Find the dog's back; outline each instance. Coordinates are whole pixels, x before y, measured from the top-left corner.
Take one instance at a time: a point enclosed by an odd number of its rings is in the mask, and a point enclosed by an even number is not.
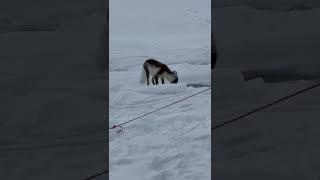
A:
[[[148,59],[144,62],[143,67],[146,69],[148,69],[148,66],[150,66],[149,71],[152,68],[161,70],[162,71],[170,71],[170,70],[167,65],[164,64],[156,60],[152,59]],[[151,71],[150,73],[154,75],[155,74],[158,72],[152,73]]]
[[[149,64],[157,67],[161,67],[163,64],[164,66],[164,64],[156,60],[152,59],[147,59],[144,63],[144,65]]]
[[[156,60],[152,59],[149,59],[145,61],[144,65],[143,65],[145,69],[148,69],[150,74],[153,75],[157,74],[158,73],[162,74],[162,73],[166,72],[168,73],[172,73],[172,72],[168,67],[167,65],[160,62]]]

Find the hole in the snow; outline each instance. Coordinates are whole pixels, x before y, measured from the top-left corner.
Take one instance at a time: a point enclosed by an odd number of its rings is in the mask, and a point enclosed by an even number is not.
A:
[[[186,83],[187,87],[191,87],[190,86],[194,88],[206,87],[210,87],[212,85],[204,84],[199,84],[193,83],[195,84],[190,83],[192,84],[187,84]]]

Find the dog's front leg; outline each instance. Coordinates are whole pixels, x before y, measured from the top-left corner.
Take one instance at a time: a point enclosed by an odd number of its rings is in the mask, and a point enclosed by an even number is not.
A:
[[[149,87],[149,71],[146,71],[147,86],[148,85]]]
[[[155,77],[155,81],[157,85],[158,83],[158,78],[160,77],[156,76]]]

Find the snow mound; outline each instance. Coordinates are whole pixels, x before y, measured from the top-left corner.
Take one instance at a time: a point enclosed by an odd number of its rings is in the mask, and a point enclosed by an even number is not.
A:
[[[188,88],[186,84],[180,83],[176,83],[178,84],[161,84],[148,86],[137,89],[138,92],[148,94],[175,94],[182,93],[186,92]]]
[[[178,73],[179,78],[179,82],[190,84],[194,84],[201,85],[210,86],[211,84],[211,71],[210,66],[209,64],[203,65],[197,65],[186,63],[181,63],[183,64],[172,65],[172,68],[176,70]]]

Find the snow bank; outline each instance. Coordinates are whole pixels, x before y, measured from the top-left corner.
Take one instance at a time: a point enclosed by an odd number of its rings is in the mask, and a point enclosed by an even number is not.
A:
[[[180,63],[182,64],[171,65],[172,67],[172,69],[176,70],[178,73],[179,78],[179,82],[184,83],[196,85],[201,85],[210,86],[211,84],[211,73],[210,64],[203,65],[199,65],[187,63]]]
[[[174,94],[183,93],[187,91],[187,86],[186,84],[178,83],[176,84],[164,84],[152,85],[144,87],[137,89],[137,92],[151,94]]]

